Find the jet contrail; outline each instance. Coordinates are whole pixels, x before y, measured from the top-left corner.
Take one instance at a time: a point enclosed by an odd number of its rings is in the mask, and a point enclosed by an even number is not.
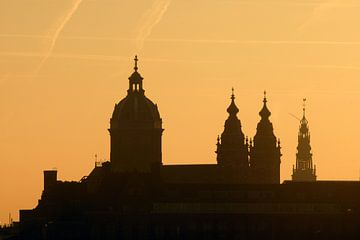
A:
[[[127,56],[105,55],[94,55],[82,54],[60,53],[53,53],[51,58],[64,59],[84,60],[101,61],[125,61],[127,62],[129,58]],[[143,61],[156,62],[168,62],[191,63],[209,63],[218,64],[223,62],[219,60],[201,60],[181,59],[161,58],[142,58]],[[0,56],[12,57],[29,58],[38,58],[38,57],[42,58],[44,55],[37,52],[0,52]]]
[[[171,0],[155,0],[155,1],[152,6],[147,13],[144,18],[144,22],[141,26],[138,34],[136,38],[137,51],[141,50],[147,37],[151,34],[152,30],[161,20],[163,16],[166,12],[170,4]]]
[[[288,113],[288,114],[299,121],[300,121],[302,120],[295,115],[291,113]]]
[[[245,45],[249,44],[272,45],[329,45],[360,45],[360,41],[345,41],[307,40],[300,41],[296,40],[247,40],[225,39],[197,39],[175,38],[148,38],[143,41],[146,42],[160,43],[165,42],[186,43],[203,44],[201,43],[217,44],[234,44]],[[135,41],[138,39],[132,38],[103,37],[83,36],[59,36],[58,39],[78,40],[111,41],[128,41],[130,42]],[[48,39],[52,39],[52,37],[47,35],[37,35],[15,34],[0,34],[0,38],[29,38]]]
[[[298,27],[298,31],[302,31],[305,29],[314,22],[318,22],[320,20],[326,19],[329,15],[331,16],[332,14],[327,12],[327,11],[337,9],[335,8],[345,6],[349,6],[351,7],[353,5],[345,5],[343,2],[343,0],[339,1],[340,0],[328,0],[321,3],[315,7],[314,8],[310,16],[303,24]]]
[[[52,35],[50,46],[47,52],[37,68],[35,72],[36,73],[38,73],[41,69],[45,63],[52,54],[57,41],[59,37],[59,36],[66,25],[71,19],[72,17],[79,7],[82,1],[83,0],[75,0],[73,7],[72,7],[66,15],[64,19],[56,30],[53,36]]]

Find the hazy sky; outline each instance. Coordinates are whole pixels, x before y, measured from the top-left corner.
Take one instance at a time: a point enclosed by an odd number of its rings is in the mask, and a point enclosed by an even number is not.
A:
[[[360,135],[360,42],[360,1],[337,0],[138,0],[0,0],[0,190],[0,222],[7,222],[9,212],[17,219],[18,210],[35,207],[43,187],[43,170],[56,167],[62,180],[79,180],[93,169],[95,153],[102,159],[109,159],[109,120],[115,103],[125,96],[135,54],[140,55],[139,70],[143,76],[146,95],[157,103],[164,122],[163,149],[163,163],[214,163],[216,136],[222,132],[232,87],[234,86],[244,133],[250,137],[254,136],[262,103],[263,90],[267,89],[269,104],[276,135],[282,142],[281,180],[290,179],[296,153],[298,122],[291,114],[301,117],[302,99],[308,98],[308,118],[310,125],[314,158],[319,179],[359,179],[360,155],[358,139]]]

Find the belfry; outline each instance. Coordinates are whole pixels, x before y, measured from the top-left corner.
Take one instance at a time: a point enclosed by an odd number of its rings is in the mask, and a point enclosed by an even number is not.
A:
[[[310,134],[308,122],[306,118],[306,110],[305,105],[306,99],[304,99],[303,112],[303,116],[300,121],[300,125],[298,135],[298,142],[296,158],[296,164],[293,168],[292,181],[316,181],[316,166],[313,165],[312,155],[310,141]]]

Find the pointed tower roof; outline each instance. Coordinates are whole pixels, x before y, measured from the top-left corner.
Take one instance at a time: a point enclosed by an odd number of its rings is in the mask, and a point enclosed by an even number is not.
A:
[[[228,118],[225,122],[224,129],[224,133],[223,131],[222,137],[225,135],[229,134],[232,135],[238,135],[240,134],[243,139],[244,135],[241,129],[241,121],[238,119],[237,114],[239,111],[239,110],[235,103],[235,99],[234,88],[232,88],[231,101],[231,102],[228,108],[227,109],[228,114],[229,112],[229,116]]]
[[[226,109],[229,115],[225,122],[224,126],[224,130],[220,137],[218,137],[217,142],[217,149],[216,151],[218,164],[225,166],[242,166],[242,170],[247,169],[249,165],[248,162],[248,145],[246,145],[244,133],[242,132],[241,125],[241,121],[238,119],[237,114],[239,110],[235,103],[235,99],[234,88],[232,88],[231,101],[230,106]],[[246,177],[246,175],[241,177]]]
[[[273,144],[276,144],[276,138],[273,132],[273,126],[269,118],[271,114],[271,113],[267,106],[267,101],[266,90],[264,93],[263,106],[259,114],[261,117],[261,118],[257,126],[257,130],[256,134],[254,138],[254,142],[258,142],[256,140],[260,138],[267,137],[265,138],[269,137],[273,140],[270,141],[274,141]]]
[[[227,107],[227,111],[230,115],[231,116],[235,115],[234,116],[239,112],[239,110],[237,106],[236,107],[235,101],[234,88],[232,88],[231,102],[228,108]]]
[[[268,119],[270,117],[271,113],[267,107],[267,100],[266,91],[264,91],[263,107],[259,113],[259,115],[260,115],[262,119]]]

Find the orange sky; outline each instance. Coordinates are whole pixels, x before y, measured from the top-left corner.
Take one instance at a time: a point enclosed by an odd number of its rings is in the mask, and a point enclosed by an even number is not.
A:
[[[281,168],[282,180],[290,179],[292,166],[295,162],[298,121],[289,114],[301,115],[302,98],[308,98],[308,116],[312,137],[312,146],[319,179],[359,179],[360,155],[358,140],[360,133],[360,33],[358,29],[360,22],[360,2],[347,0],[142,0],[135,1],[99,0],[64,0],[60,1],[40,0],[0,0],[0,164],[0,221],[6,224],[9,212],[17,219],[19,209],[35,207],[42,190],[42,170],[54,167],[58,168],[60,180],[79,180],[93,169],[95,153],[102,159],[109,159],[109,120],[115,103],[125,96],[128,84],[127,79],[132,72],[133,56],[137,53],[140,59],[139,66],[144,79],[146,95],[158,104],[164,122],[163,149],[163,163],[214,163],[216,136],[222,132],[232,87],[234,86],[244,133],[250,137],[254,136],[264,89],[268,91],[269,107],[273,114],[271,118],[277,137],[281,138],[283,154]]]

